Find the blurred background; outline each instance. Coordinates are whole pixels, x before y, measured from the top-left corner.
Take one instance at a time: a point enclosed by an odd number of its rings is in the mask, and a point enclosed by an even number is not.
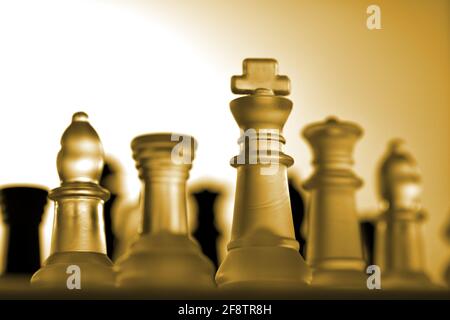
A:
[[[0,0],[0,148],[2,152],[0,163],[0,183],[2,187],[23,184],[39,185],[48,190],[59,185],[56,160],[61,135],[70,122],[72,113],[82,110],[89,114],[90,121],[101,137],[105,150],[120,172],[121,182],[117,191],[124,201],[118,211],[133,212],[139,196],[140,185],[131,155],[130,142],[136,135],[148,132],[169,131],[190,134],[197,138],[199,146],[190,181],[193,187],[204,181],[215,181],[222,191],[223,225],[229,224],[233,204],[235,173],[228,160],[238,152],[237,141],[239,130],[229,110],[228,102],[234,98],[230,90],[230,76],[242,73],[242,60],[247,57],[273,57],[279,61],[279,72],[291,78],[294,108],[285,128],[286,152],[295,158],[295,164],[290,170],[298,186],[311,174],[311,152],[299,133],[305,125],[332,115],[361,124],[365,132],[355,151],[355,171],[366,183],[357,195],[357,204],[362,216],[379,211],[379,197],[376,185],[376,169],[389,140],[398,137],[404,139],[422,171],[424,189],[423,205],[429,215],[424,227],[427,266],[434,281],[441,282],[450,257],[450,247],[444,236],[449,221],[450,165],[449,27],[450,7],[448,0],[332,1],[272,0],[110,1]],[[53,209],[50,203],[45,209],[41,231],[41,260],[48,256]],[[368,30],[366,9],[371,3],[381,7],[381,30]]]

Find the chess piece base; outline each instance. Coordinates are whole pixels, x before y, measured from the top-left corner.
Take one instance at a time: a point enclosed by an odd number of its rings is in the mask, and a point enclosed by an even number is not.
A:
[[[318,269],[313,272],[313,278],[310,286],[317,287],[333,289],[362,289],[367,288],[367,275],[364,274],[363,271],[355,270],[324,270]]]
[[[114,287],[114,276],[113,265],[109,258],[105,254],[94,252],[58,252],[51,255],[45,262],[43,267],[35,273],[31,279],[31,284],[36,287],[45,288],[63,289],[67,290],[67,281],[70,274],[67,273],[67,268],[72,265],[76,265],[80,268],[81,278],[81,287],[83,290],[88,289],[98,289]]]
[[[290,288],[306,286],[311,282],[311,273],[309,268],[301,257],[298,251],[291,248],[283,247],[246,247],[244,248],[235,248],[229,251],[227,256],[217,272],[216,281],[219,287],[224,288],[246,288],[250,289],[254,288],[269,289],[276,287],[283,287]]]
[[[119,287],[135,289],[144,288],[156,288],[188,290],[193,291],[215,288],[214,275],[215,270],[213,264],[203,255],[199,246],[194,240],[185,235],[179,235],[166,232],[158,232],[158,233],[141,236],[132,246],[129,250],[117,263],[117,283]]]

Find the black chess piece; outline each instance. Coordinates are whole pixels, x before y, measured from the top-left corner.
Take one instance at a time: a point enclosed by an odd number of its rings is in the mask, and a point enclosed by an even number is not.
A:
[[[36,187],[20,186],[5,187],[0,191],[4,223],[8,226],[8,231],[6,261],[6,274],[18,273],[23,274],[31,274],[38,270],[40,266],[40,252],[39,227],[47,200],[48,191],[44,189]]]
[[[197,191],[192,194],[197,204],[197,227],[193,234],[193,235],[200,245],[203,253],[211,260],[217,269],[218,265],[217,242],[217,238],[220,236],[215,224],[215,215],[216,217],[215,205],[216,201],[220,194],[216,191],[205,188]]]
[[[118,183],[118,171],[111,160],[106,159],[100,180],[99,184],[110,192],[110,198],[105,202],[103,211],[104,221],[105,236],[106,240],[107,256],[111,259],[113,258],[115,241],[115,237],[113,232],[112,221],[112,209],[118,197],[117,188],[115,188],[115,184]]]
[[[289,194],[291,205],[295,236],[296,240],[299,242],[300,246],[299,252],[305,259],[306,253],[306,240],[303,236],[301,232],[301,227],[304,222],[305,214],[305,205],[302,194],[296,187],[292,178],[289,178],[288,181]]]
[[[375,257],[375,243],[376,229],[376,225],[374,222],[367,220],[360,222],[360,226],[363,248],[363,252],[367,265],[372,265],[376,263],[374,263]]]

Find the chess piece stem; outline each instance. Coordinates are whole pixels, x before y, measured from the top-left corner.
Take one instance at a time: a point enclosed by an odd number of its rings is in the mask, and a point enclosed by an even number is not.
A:
[[[350,122],[342,122],[334,118],[330,118],[323,122],[311,124],[303,130],[303,135],[310,144],[314,153],[314,163],[315,170],[313,174],[303,187],[310,192],[310,199],[308,219],[307,261],[313,269],[313,279],[311,285],[320,287],[339,288],[361,288],[366,286],[366,277],[364,273],[365,263],[363,259],[362,246],[355,201],[355,191],[363,183],[352,171],[352,152],[355,142],[362,134],[360,127]]]

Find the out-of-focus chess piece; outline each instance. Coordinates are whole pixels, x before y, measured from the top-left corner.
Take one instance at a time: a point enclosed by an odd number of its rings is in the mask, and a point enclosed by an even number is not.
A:
[[[143,182],[143,206],[142,233],[139,239],[135,242],[124,256],[117,261],[117,283],[120,287],[133,289],[148,288],[171,290],[184,290],[193,291],[214,288],[214,268],[212,264],[201,252],[200,245],[188,235],[187,214],[186,184],[192,164],[196,143],[192,136],[169,134],[151,134],[140,136],[134,139],[132,143],[133,156],[136,162],[140,177]]]
[[[290,200],[292,209],[292,213],[294,229],[296,239],[299,243],[300,247],[299,251],[304,259],[306,252],[306,237],[304,236],[304,232],[302,232],[302,226],[305,221],[305,206],[303,196],[298,185],[296,184],[296,180],[293,176],[288,178],[288,184]]]
[[[32,274],[38,270],[40,266],[40,252],[39,227],[44,210],[47,203],[47,197],[48,191],[40,187],[28,186],[11,186],[1,189],[0,194],[2,208],[3,220],[6,230],[5,234],[6,238],[4,257],[3,259],[5,267],[4,274]]]
[[[447,287],[448,288],[450,288],[450,263],[449,265],[445,271],[445,274],[444,275]]]
[[[103,168],[99,184],[101,186],[109,191],[110,195],[109,199],[105,202],[104,207],[104,219],[105,233],[107,252],[108,257],[111,259],[114,257],[114,251],[117,243],[113,228],[113,212],[121,199],[122,193],[121,178],[121,172],[119,164],[110,157],[107,157]]]
[[[217,269],[218,265],[217,239],[220,235],[215,222],[217,201],[220,196],[220,193],[212,188],[206,187],[192,191],[191,195],[195,199],[196,209],[196,226],[193,235],[198,242],[202,249],[202,251],[211,261]]]
[[[231,160],[231,165],[237,169],[237,180],[231,240],[228,246],[228,252],[216,275],[216,282],[220,287],[230,289],[250,289],[259,288],[269,290],[299,288],[306,287],[311,277],[310,269],[299,253],[299,244],[295,238],[287,177],[287,168],[293,164],[293,159],[281,151],[285,140],[282,134],[282,129],[292,109],[292,102],[283,96],[290,94],[290,82],[288,77],[277,75],[277,61],[272,59],[246,59],[243,63],[243,76],[232,76],[231,87],[234,94],[247,94],[230,102],[231,111],[243,134],[239,140],[241,153]]]
[[[113,224],[113,230],[115,237],[115,243],[113,255],[113,261],[117,261],[124,255],[134,242],[138,239],[142,222],[142,209],[140,205],[141,201],[139,200],[123,199],[114,208],[112,212],[113,216],[112,222]]]
[[[378,213],[368,212],[362,212],[359,218],[359,223],[361,232],[361,236],[363,248],[363,256],[367,266],[375,264],[375,250],[377,238],[377,227],[379,218]]]
[[[383,247],[378,251],[383,255],[381,258],[382,288],[389,289],[422,289],[428,287],[432,284],[425,272],[424,249],[422,232],[421,228],[426,216],[421,203],[422,186],[420,173],[415,160],[404,148],[401,140],[393,140],[390,145],[386,155],[382,161],[379,173],[379,185],[380,195],[386,209],[379,221],[384,239],[381,243]]]
[[[61,148],[57,158],[57,167],[62,186],[50,191],[49,198],[55,201],[55,215],[52,234],[51,253],[40,270],[35,273],[31,280],[31,284],[38,287],[61,289],[68,289],[68,278],[72,272],[76,272],[73,266],[77,266],[81,277],[80,285],[83,290],[102,288],[114,286],[114,275],[111,261],[106,254],[106,244],[103,226],[103,205],[109,196],[109,192],[98,185],[104,162],[104,154],[102,145],[96,132],[88,122],[88,116],[81,111],[73,115],[72,122],[61,137]]]
[[[313,269],[313,279],[311,284],[318,287],[339,288],[361,288],[366,286],[365,263],[363,255],[360,232],[355,201],[355,191],[362,185],[362,181],[353,173],[352,168],[353,161],[352,157],[353,147],[362,134],[362,130],[357,124],[337,120],[336,118],[330,117],[325,122],[313,123],[304,129],[303,134],[310,145],[314,154],[313,164],[315,168],[314,172],[304,186],[310,193],[310,199],[308,216],[307,261]]]
[[[230,196],[230,192],[231,186],[227,185],[224,181],[218,181],[210,179],[202,179],[190,185],[190,195],[188,203],[188,222],[190,230],[201,246],[205,253],[216,266],[216,270],[226,256],[228,243],[231,235],[232,215]],[[214,237],[215,241],[215,251],[212,247],[212,241],[207,237]],[[211,232],[208,226],[211,225],[215,231]],[[211,252],[211,257],[206,252]],[[209,248],[203,249],[204,245]],[[217,259],[215,264],[214,256]],[[205,219],[204,215],[208,215]],[[210,214],[214,217],[211,218]]]
[[[444,273],[444,279],[446,282],[447,287],[450,289],[450,261]],[[445,233],[444,235],[446,240],[450,245],[450,218],[449,220],[445,229]],[[450,214],[449,213],[449,218],[450,216]],[[450,213],[450,210],[449,212]]]

